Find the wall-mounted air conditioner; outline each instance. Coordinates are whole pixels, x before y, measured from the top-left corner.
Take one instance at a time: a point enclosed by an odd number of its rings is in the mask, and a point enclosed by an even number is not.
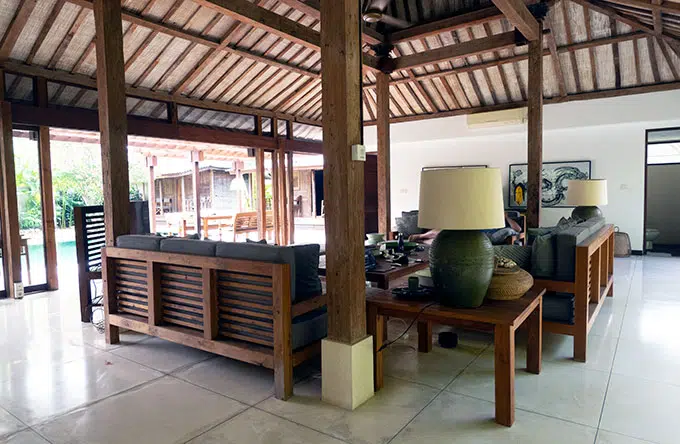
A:
[[[467,125],[469,129],[484,128],[511,125],[519,125],[527,122],[527,107],[520,108],[497,111],[472,114],[467,115]]]

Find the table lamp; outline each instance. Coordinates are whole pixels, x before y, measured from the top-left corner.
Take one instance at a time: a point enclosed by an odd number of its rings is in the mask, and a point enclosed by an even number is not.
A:
[[[589,180],[571,180],[567,182],[567,187],[568,191],[567,198],[567,204],[576,206],[572,213],[572,217],[576,219],[585,220],[595,217],[602,217],[602,213],[598,205],[607,205],[607,181],[604,179],[591,179]]]
[[[432,279],[439,301],[443,305],[468,308],[478,307],[482,304],[490,283],[494,267],[494,251],[490,240],[481,230],[503,228],[505,224],[501,172],[495,168],[456,168],[450,169],[425,170],[421,172],[419,215],[419,227],[441,230],[432,243],[430,251],[430,267]]]

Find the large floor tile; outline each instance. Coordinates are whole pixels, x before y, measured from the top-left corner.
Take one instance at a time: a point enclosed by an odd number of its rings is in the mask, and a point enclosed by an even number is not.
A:
[[[454,349],[446,349],[434,345],[430,353],[419,353],[415,345],[403,343],[396,343],[384,351],[384,373],[390,376],[424,384],[441,389],[445,387],[484,350],[475,346],[471,346],[461,343]]]
[[[600,336],[606,336],[619,337],[622,324],[623,323],[625,310],[608,310],[603,308],[598,315],[589,333]]]
[[[150,339],[113,350],[112,353],[154,369],[165,373],[169,373],[182,367],[188,366],[216,356],[204,351],[156,338],[150,338]]]
[[[613,368],[613,372],[618,374],[643,378],[671,384],[680,385],[680,344],[676,334],[672,336],[659,337],[660,342],[644,341],[622,338],[619,343]]]
[[[578,368],[582,368],[609,372],[612,367],[617,349],[618,338],[610,335],[606,336],[599,336],[592,333],[588,335],[587,347],[587,360],[585,363],[577,362],[573,360],[574,353],[573,348],[574,341],[572,336],[544,333],[543,340],[543,359],[549,361],[567,362]]]
[[[126,330],[121,330],[120,335],[120,342],[117,344],[107,344],[103,333],[97,331],[95,327],[90,324],[77,323],[71,326],[69,330],[63,332],[73,344],[85,344],[90,345],[102,350],[111,351],[125,346],[134,344],[149,339],[150,336],[137,332]]]
[[[38,434],[31,430],[25,430],[3,438],[0,437],[0,444],[51,444],[44,439]]]
[[[0,408],[0,437],[14,433],[26,427],[23,423],[13,416],[8,412]]]
[[[252,408],[193,440],[188,444],[274,444],[304,444],[308,443],[323,444],[340,444],[344,442],[306,427],[299,425],[257,409]]]
[[[498,425],[494,421],[494,404],[489,402],[451,393],[443,392],[414,419],[391,443],[396,444],[454,443],[459,444],[471,443],[478,444],[504,443],[533,444],[592,444],[595,437],[596,429],[516,409],[516,417],[514,425],[510,428]]]
[[[274,375],[272,370],[262,367],[221,357],[217,357],[200,363],[176,373],[177,377],[250,405],[256,404],[268,398],[274,394]]]
[[[318,378],[295,386],[295,396],[287,401],[280,401],[272,397],[257,406],[276,415],[352,443],[386,443],[424,407],[435,397],[438,391],[425,386],[387,377],[385,381],[385,387],[372,398],[354,411],[348,411],[321,402],[321,382]]]
[[[161,374],[145,367],[109,353],[101,352],[100,354],[69,362],[50,365],[29,366],[24,372],[13,375],[10,379],[0,382],[0,406],[8,411],[25,423],[30,425],[40,422],[78,407],[104,398],[161,376]]]
[[[649,441],[642,440],[615,433],[602,430],[599,430],[595,444],[655,444]]]
[[[625,435],[663,444],[676,444],[680,435],[680,423],[676,414],[680,409],[680,386],[676,386],[622,375],[612,374],[606,401],[603,412],[600,428]]]
[[[541,375],[536,375],[521,371],[516,372],[515,387],[516,407],[534,412],[594,427],[597,426],[605,395],[609,373],[585,369],[571,363],[552,362],[544,361]],[[446,390],[493,402],[495,400],[493,360],[489,358],[490,353],[485,353],[448,386]]]
[[[77,444],[183,443],[217,425],[245,409],[243,404],[171,377],[166,377],[130,391],[111,397],[85,409],[78,410],[39,427],[38,431],[54,444],[67,443]]]
[[[643,303],[635,303],[631,304],[627,307],[621,330],[621,338],[630,339],[652,344],[661,344],[671,347],[680,348],[680,335],[677,334],[677,324],[680,317],[680,303],[656,302],[647,302]]]

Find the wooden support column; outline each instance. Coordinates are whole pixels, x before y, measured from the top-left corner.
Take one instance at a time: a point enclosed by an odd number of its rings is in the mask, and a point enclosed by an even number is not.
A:
[[[1,201],[2,210],[1,214],[2,220],[2,255],[5,262],[6,277],[5,281],[7,293],[11,298],[15,298],[14,283],[22,283],[20,255],[20,240],[16,183],[13,146],[11,103],[2,101],[0,105],[0,158],[2,203]]]
[[[271,154],[272,176],[272,206],[274,226],[274,239],[276,244],[282,245],[283,241],[281,237],[281,231],[280,209],[279,202],[280,198],[279,187],[279,177],[280,172],[278,166],[278,158],[277,151],[272,151]],[[276,127],[274,125],[274,132]]]
[[[281,238],[284,246],[289,244],[289,213],[287,209],[288,194],[287,189],[287,174],[285,148],[285,139],[279,138],[279,144],[276,152],[279,175],[278,173],[279,206]]]
[[[266,214],[267,212],[266,205],[265,180],[264,149],[257,149],[255,153],[256,157],[256,171],[255,175],[256,185],[256,193],[258,225],[258,235],[259,239],[267,239],[267,219]]]
[[[59,286],[58,281],[58,271],[56,237],[55,217],[51,161],[51,154],[50,131],[49,127],[43,126],[39,126],[39,163],[41,192],[42,214],[46,267],[46,275],[47,285],[49,290],[57,290]],[[35,87],[38,106],[42,108],[48,108],[48,98],[47,81],[43,78],[37,78],[35,82]]]
[[[94,10],[96,37],[97,70],[98,107],[102,164],[105,224],[106,230],[106,246],[114,246],[116,236],[129,233],[129,175],[127,149],[127,115],[125,89],[125,81],[122,30],[121,3],[107,0],[94,0],[93,6]],[[117,328],[113,327],[106,340],[117,340],[118,333]]]
[[[346,344],[354,344],[366,337],[366,319],[364,249],[364,162],[352,161],[352,145],[362,143],[361,63],[361,48],[359,12],[359,0],[321,0],[321,65],[334,68],[323,70],[322,79],[323,111],[323,126],[324,184],[326,247],[328,309],[328,340]]]
[[[389,75],[382,73],[376,73],[377,81],[377,112],[376,116],[377,130],[377,150],[378,156],[377,160],[378,178],[378,231],[385,234],[388,239],[391,231],[391,218],[390,167],[390,142]]]
[[[543,57],[542,40],[529,41],[528,108],[528,176],[526,197],[527,207],[527,228],[540,228],[540,219],[543,155],[542,145],[543,137]],[[543,26],[539,22],[539,32]]]
[[[294,189],[293,185],[294,177],[293,152],[286,152],[286,167],[287,175],[286,175],[288,203],[288,243],[291,244],[295,243],[294,236],[295,238],[295,223],[294,204],[295,200],[294,195]]]
[[[200,175],[199,162],[203,160],[203,152],[199,151],[191,151],[192,173],[193,196],[194,202],[194,222],[197,234],[201,235],[201,229],[200,186]]]
[[[146,164],[148,168],[149,174],[149,191],[148,195],[149,205],[149,212],[150,232],[155,234],[156,230],[156,204],[155,181],[155,168],[157,165],[157,156],[146,156]]]

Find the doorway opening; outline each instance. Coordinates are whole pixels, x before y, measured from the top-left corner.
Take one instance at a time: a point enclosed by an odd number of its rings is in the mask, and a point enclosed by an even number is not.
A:
[[[680,256],[680,202],[677,198],[677,191],[680,187],[680,128],[647,130],[646,144],[645,207],[644,236],[643,253],[658,256]]]

